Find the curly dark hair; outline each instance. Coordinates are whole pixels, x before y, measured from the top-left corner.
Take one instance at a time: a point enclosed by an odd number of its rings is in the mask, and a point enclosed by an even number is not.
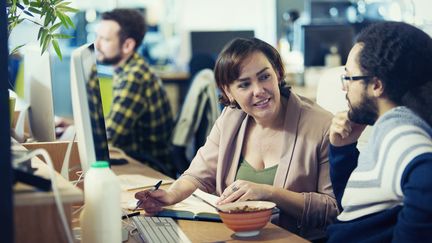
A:
[[[285,85],[284,79],[285,75],[285,69],[280,55],[274,47],[267,43],[257,38],[236,38],[227,43],[219,55],[214,69],[216,82],[222,94],[219,100],[223,105],[227,106],[232,105],[224,91],[223,88],[233,83],[237,79],[239,78],[243,61],[252,54],[256,52],[260,52],[264,54],[276,72],[281,86]]]
[[[398,105],[403,105],[408,107],[418,114],[431,125],[432,123],[432,116],[431,112],[432,102],[432,40],[430,36],[421,30],[411,25],[400,22],[394,22],[389,21],[375,24],[368,27],[361,32],[357,39],[357,43],[361,43],[363,47],[359,56],[359,63],[363,73],[369,76],[376,77],[383,82],[384,92],[387,97]]]
[[[126,39],[129,38],[133,38],[136,44],[134,49],[136,50],[141,44],[145,35],[146,31],[146,23],[144,17],[138,10],[132,9],[125,9],[119,8],[108,12],[104,12],[101,16],[102,20],[111,20],[116,22],[119,24],[120,28],[118,35],[120,39],[120,44],[123,44]]]

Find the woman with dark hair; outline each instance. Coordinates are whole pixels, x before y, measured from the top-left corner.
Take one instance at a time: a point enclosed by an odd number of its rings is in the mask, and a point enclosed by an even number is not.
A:
[[[426,33],[415,27],[405,23],[395,22],[385,22],[370,26],[359,35],[357,42],[351,50],[345,67],[346,73],[341,79],[349,105],[349,111],[339,113],[334,117],[330,131],[330,171],[334,192],[341,210],[337,223],[330,226],[328,230],[330,242],[429,242],[432,229],[432,158],[432,121],[431,117],[432,97],[432,39]],[[366,125],[374,125],[367,145],[359,152],[356,148],[356,142]]]
[[[215,77],[222,96],[220,100],[226,107],[216,122],[204,146],[199,149],[189,168],[167,191],[159,190],[152,192],[147,200],[147,191],[137,193],[136,198],[143,201],[142,206],[148,213],[157,213],[163,206],[176,203],[186,198],[198,188],[209,193],[214,193],[220,196],[219,203],[223,204],[234,201],[257,200],[273,201],[281,211],[278,224],[287,229],[309,239],[315,239],[323,236],[325,227],[334,220],[338,212],[329,177],[328,160],[328,132],[332,115],[312,102],[293,93],[284,84],[284,67],[279,53],[270,45],[258,39],[235,39],[226,46],[218,57],[215,68]]]

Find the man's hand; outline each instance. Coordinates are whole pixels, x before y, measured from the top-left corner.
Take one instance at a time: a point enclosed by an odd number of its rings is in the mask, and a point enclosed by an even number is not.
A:
[[[67,118],[59,117],[56,116],[54,120],[55,120],[55,127],[56,137],[59,138],[60,138],[69,126],[73,125],[73,120]]]
[[[336,114],[332,120],[332,123],[330,129],[330,136],[329,134],[330,143],[334,146],[338,146],[338,147],[347,145],[356,142],[366,127],[366,125],[363,125],[352,122],[348,119],[348,112],[341,112]]]

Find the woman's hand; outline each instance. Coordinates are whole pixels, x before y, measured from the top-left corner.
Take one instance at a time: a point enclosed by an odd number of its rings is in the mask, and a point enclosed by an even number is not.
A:
[[[330,127],[330,133],[329,137],[330,143],[334,146],[338,146],[338,147],[347,145],[356,142],[366,127],[366,125],[363,125],[352,122],[348,119],[348,112],[341,112],[336,114],[332,120],[332,123]]]
[[[172,195],[168,192],[162,189],[160,189],[153,191],[151,189],[147,190],[141,191],[135,194],[135,198],[139,200],[138,202],[139,208],[141,208],[145,210],[146,214],[151,215],[157,214],[158,212],[162,211],[164,205],[165,206],[173,204],[172,201],[173,203]]]
[[[241,180],[237,180],[225,189],[217,203],[219,205],[235,201],[259,200],[267,200],[272,196],[273,186],[268,185],[264,184],[259,184],[247,181]]]
[[[138,204],[140,209],[141,208],[145,210],[146,214],[153,215],[161,211],[164,206],[172,205],[183,200],[191,195],[197,188],[195,184],[187,179],[181,178],[173,183],[168,190],[159,189],[152,191],[151,189],[143,191],[137,192],[134,197],[139,200]]]

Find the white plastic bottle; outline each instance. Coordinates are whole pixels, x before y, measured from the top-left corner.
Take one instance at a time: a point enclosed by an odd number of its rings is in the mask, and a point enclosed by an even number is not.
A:
[[[108,162],[104,161],[99,161],[92,164],[91,167],[85,175],[84,184],[85,206],[80,218],[81,230],[81,238],[83,243],[120,243],[122,239],[121,234],[121,227],[120,186],[119,181],[115,174],[110,170]]]

